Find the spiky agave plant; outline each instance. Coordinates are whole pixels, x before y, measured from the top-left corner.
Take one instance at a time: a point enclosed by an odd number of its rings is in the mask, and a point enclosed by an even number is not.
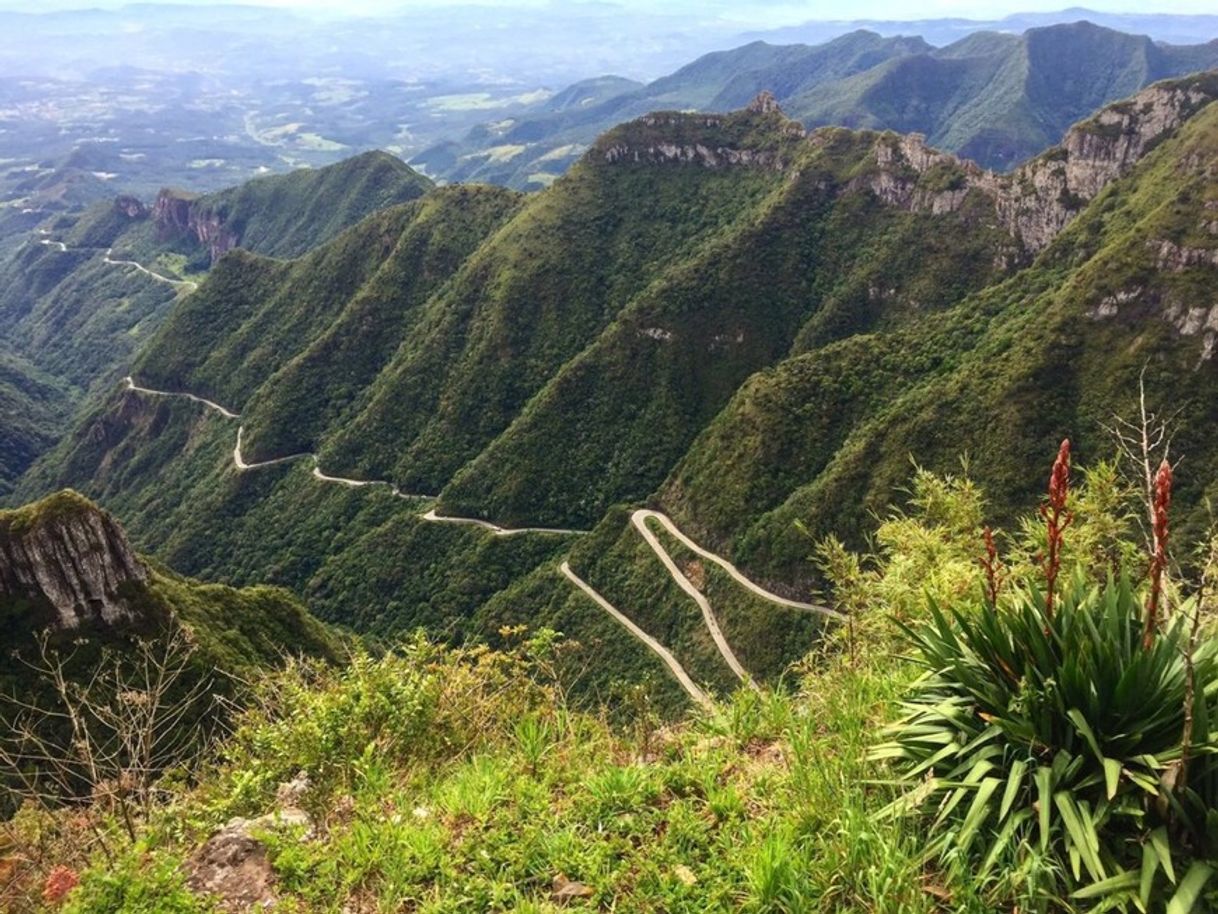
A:
[[[893,760],[906,790],[888,812],[919,814],[930,820],[930,853],[1002,892],[1015,891],[1041,909],[1167,910],[1171,914],[1198,910],[1218,846],[1218,741],[1210,728],[1218,693],[1218,644],[1190,639],[1187,606],[1148,640],[1144,608],[1127,578],[1092,585],[1080,577],[1060,588],[1052,562],[1046,587],[1008,587],[1006,602],[959,610],[930,606],[930,623],[904,629],[927,671],[874,756]],[[1184,746],[1186,700],[1191,693],[1194,717],[1188,750]],[[1187,659],[1191,659],[1195,688],[1189,691]]]

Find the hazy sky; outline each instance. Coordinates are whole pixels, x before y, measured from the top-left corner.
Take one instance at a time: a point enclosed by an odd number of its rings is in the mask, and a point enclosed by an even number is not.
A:
[[[1217,13],[1216,0],[1109,0],[1092,3],[1057,0],[1015,0],[1011,2],[988,2],[984,0],[925,0],[897,2],[890,0],[813,0],[809,3],[783,0],[612,0],[618,5],[656,12],[709,15],[760,24],[790,24],[812,20],[872,18],[902,20],[956,16],[990,19],[1014,12],[1053,11],[1076,5],[1112,12],[1161,13]],[[272,6],[332,14],[376,14],[412,8],[469,5],[532,7],[575,5],[576,0],[344,0],[340,4],[330,0],[219,0],[254,6]],[[128,0],[0,0],[0,9],[15,9],[34,12],[52,9],[117,8],[124,6]],[[207,4],[194,0],[150,0],[156,2]]]

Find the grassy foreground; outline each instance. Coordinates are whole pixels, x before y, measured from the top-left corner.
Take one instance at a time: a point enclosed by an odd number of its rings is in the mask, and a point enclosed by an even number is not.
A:
[[[441,650],[420,640],[398,655],[358,659],[342,671],[309,663],[294,665],[267,681],[226,748],[224,760],[155,815],[136,844],[111,861],[73,858],[70,832],[79,822],[27,815],[12,825],[62,856],[53,865],[84,870],[80,883],[64,900],[68,912],[205,912],[215,908],[185,888],[191,852],[234,816],[253,817],[275,810],[277,786],[307,770],[310,782],[301,802],[311,824],[258,829],[277,877],[277,911],[552,911],[564,905],[623,911],[931,911],[946,888],[921,868],[913,835],[873,821],[888,792],[867,782],[872,773],[865,758],[876,728],[909,678],[906,667],[834,661],[808,677],[798,694],[740,692],[715,714],[662,728],[641,704],[625,729],[597,716],[567,710],[559,688],[547,679],[555,644],[542,635],[509,652]]]

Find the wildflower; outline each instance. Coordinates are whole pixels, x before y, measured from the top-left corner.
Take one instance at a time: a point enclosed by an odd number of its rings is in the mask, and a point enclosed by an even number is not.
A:
[[[1068,438],[1062,441],[1050,478],[1047,502],[1040,507],[1040,514],[1047,524],[1046,551],[1041,560],[1046,580],[1045,614],[1049,619],[1053,618],[1056,580],[1060,570],[1063,533],[1072,521],[1072,515],[1066,508],[1069,491],[1069,481],[1071,446]]]
[[[1147,649],[1151,646],[1158,624],[1162,594],[1162,576],[1167,564],[1167,543],[1169,535],[1169,514],[1173,476],[1170,464],[1165,458],[1159,467],[1154,480],[1154,496],[1152,508],[1153,531],[1153,550],[1150,568],[1150,591],[1148,599],[1143,644]]]
[[[71,890],[79,884],[79,876],[76,871],[66,866],[58,865],[51,870],[46,879],[42,894],[43,900],[48,904],[59,904]]]

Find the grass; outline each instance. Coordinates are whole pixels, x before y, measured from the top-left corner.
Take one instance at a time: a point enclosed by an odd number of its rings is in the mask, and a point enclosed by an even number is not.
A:
[[[906,677],[901,668],[849,668],[834,660],[807,678],[799,695],[739,692],[712,714],[661,729],[624,731],[561,704],[524,646],[505,653],[446,652],[416,641],[403,656],[359,660],[343,673],[296,665],[268,684],[262,705],[247,715],[220,763],[152,822],[140,845],[118,862],[89,869],[66,910],[110,914],[144,911],[133,899],[164,897],[156,912],[203,911],[202,903],[181,901],[181,874],[173,869],[195,842],[233,815],[258,815],[272,804],[276,782],[302,767],[312,780],[305,804],[315,823],[312,838],[290,828],[263,833],[278,881],[281,909],[304,913],[336,910],[445,912],[557,911],[563,886],[576,886],[569,907],[627,912],[734,910],[761,912],[859,911],[908,914],[935,911],[937,900],[926,892],[915,836],[873,821],[887,791],[873,786],[866,750],[876,718],[885,718]]]

